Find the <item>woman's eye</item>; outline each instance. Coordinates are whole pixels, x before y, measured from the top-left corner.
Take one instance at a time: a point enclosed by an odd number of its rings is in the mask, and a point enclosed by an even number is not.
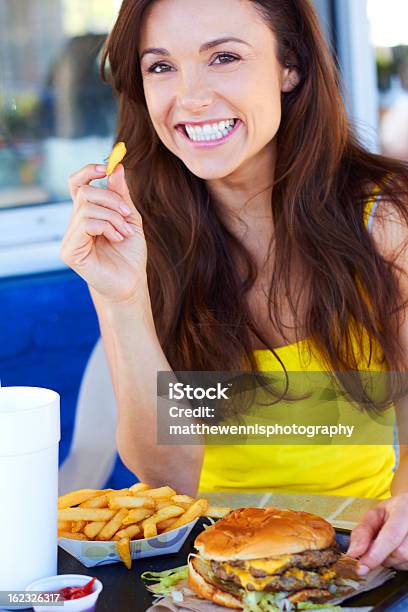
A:
[[[228,61],[220,61],[221,64],[230,63],[239,59],[238,57],[233,55],[229,53],[220,53],[216,55],[215,59],[224,58],[229,58]]]
[[[167,72],[166,70],[162,71],[161,69],[158,73],[156,70],[156,68],[163,66],[166,68],[170,68],[171,67],[162,62],[157,62],[151,66],[147,71],[150,73],[153,73],[160,74],[163,72]]]
[[[161,74],[169,71],[166,69],[171,69],[171,66],[165,63],[161,62],[155,62],[146,72],[157,74]],[[220,60],[217,64],[228,64],[240,59],[236,56],[229,53],[218,53],[215,58],[216,59],[212,62],[216,64],[215,60]],[[222,58],[227,58],[227,61],[223,60],[221,61]],[[155,69],[160,68],[160,70]],[[165,69],[161,69],[162,67]]]

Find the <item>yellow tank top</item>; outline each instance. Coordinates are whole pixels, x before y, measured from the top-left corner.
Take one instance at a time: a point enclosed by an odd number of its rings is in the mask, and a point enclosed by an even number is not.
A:
[[[384,499],[391,496],[390,487],[395,470],[398,464],[398,450],[394,407],[389,409],[394,429],[386,444],[376,445],[315,444],[299,445],[278,445],[274,444],[260,445],[206,445],[199,487],[199,492],[222,491],[240,491],[334,495]],[[325,369],[319,357],[306,339],[274,349],[289,372],[321,372]],[[255,356],[259,372],[281,372],[282,368],[270,350],[255,350]],[[381,197],[379,187],[373,193],[365,208],[365,221],[370,231],[376,207]],[[360,350],[361,357],[359,369],[377,371],[387,369],[378,359],[374,359],[367,368],[364,345]],[[372,419],[362,412],[359,418],[359,427],[372,427]]]

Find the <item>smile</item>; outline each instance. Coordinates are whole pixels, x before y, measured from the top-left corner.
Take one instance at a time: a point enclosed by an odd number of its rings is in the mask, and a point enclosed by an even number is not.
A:
[[[233,133],[237,131],[242,123],[239,119],[228,119],[217,123],[192,126],[191,124],[179,125],[175,128],[183,137],[187,141],[195,147],[209,147],[216,146],[225,142],[231,137]]]

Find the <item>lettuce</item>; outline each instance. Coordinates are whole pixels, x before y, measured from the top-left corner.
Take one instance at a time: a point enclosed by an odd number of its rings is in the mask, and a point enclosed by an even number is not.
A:
[[[344,578],[339,578],[341,579],[337,579],[338,584],[352,587],[353,589],[357,589],[360,585],[360,582],[359,582],[355,580]]]
[[[188,566],[185,565],[180,567],[160,572],[151,572],[147,571],[141,574],[141,579],[145,582],[153,582],[156,584],[146,584],[147,588],[156,595],[166,596],[172,592],[177,584],[183,580],[187,579],[188,573]]]
[[[296,604],[292,603],[287,597],[288,593],[286,592],[273,593],[259,592],[247,592],[244,597],[243,601],[244,607],[244,612],[277,612],[294,612],[297,610],[326,610],[331,612],[336,611],[340,611],[343,609],[339,606],[335,606],[328,603],[324,604],[315,604],[308,602],[300,602]]]
[[[265,612],[272,612],[276,611],[285,612],[289,612],[295,608],[287,597],[288,593],[283,591],[278,593],[254,592],[247,592],[244,597],[243,601],[244,607],[244,612],[256,612],[260,611]]]

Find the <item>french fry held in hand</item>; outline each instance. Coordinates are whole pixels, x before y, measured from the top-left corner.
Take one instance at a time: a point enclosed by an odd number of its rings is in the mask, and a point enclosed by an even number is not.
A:
[[[124,142],[117,142],[113,148],[108,160],[106,174],[108,176],[113,173],[118,164],[122,161],[125,156],[127,152],[126,146]]]
[[[207,499],[195,499],[187,495],[178,494],[175,490],[168,486],[152,488],[147,484],[138,482],[130,487],[119,490],[105,489],[107,490],[84,489],[61,496],[58,501],[58,536],[85,541],[115,541],[118,554],[127,567],[131,568],[131,541],[146,538],[150,538],[175,529],[203,515],[219,518],[225,516],[231,509],[208,505]]]

